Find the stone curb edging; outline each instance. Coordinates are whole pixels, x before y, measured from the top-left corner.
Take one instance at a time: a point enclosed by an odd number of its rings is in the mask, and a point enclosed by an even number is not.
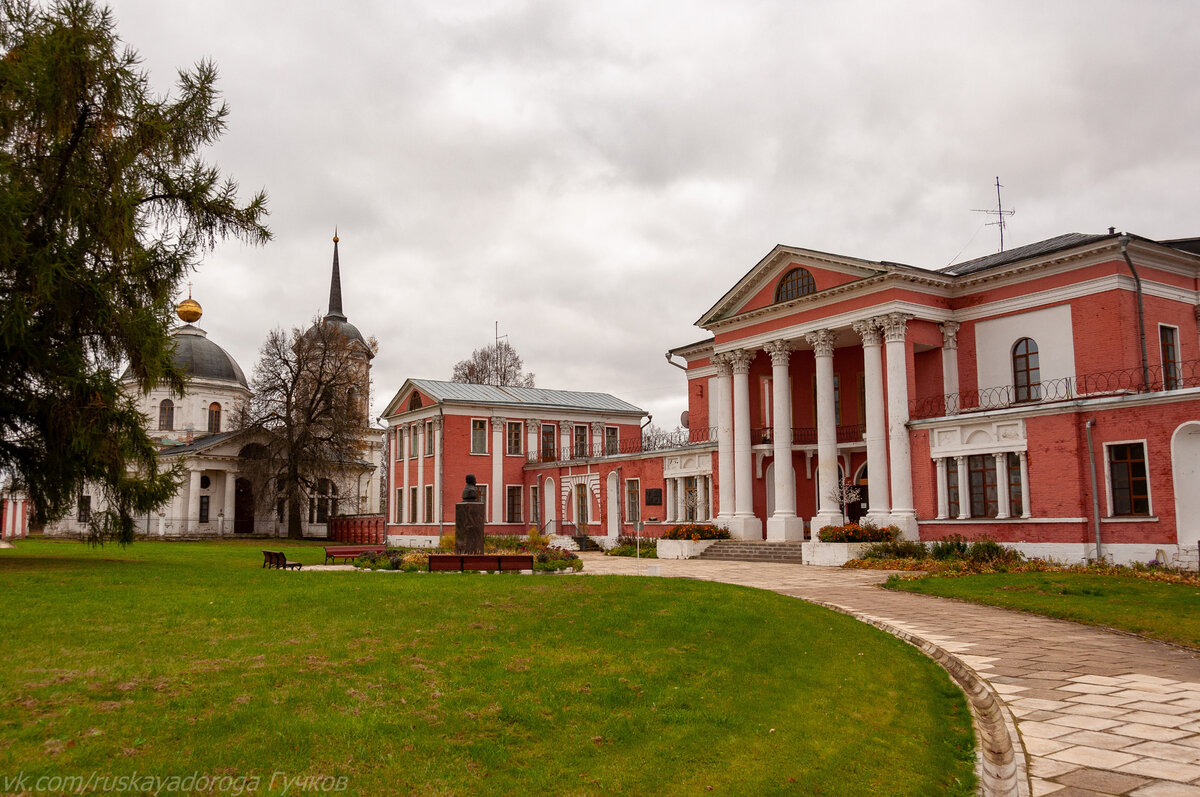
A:
[[[880,629],[919,649],[942,667],[963,690],[975,722],[975,730],[979,749],[976,769],[979,780],[979,793],[988,797],[1030,797],[1031,789],[1025,752],[1011,714],[992,688],[971,668],[951,653],[931,642],[881,620],[834,604],[801,598],[809,602],[851,617]]]

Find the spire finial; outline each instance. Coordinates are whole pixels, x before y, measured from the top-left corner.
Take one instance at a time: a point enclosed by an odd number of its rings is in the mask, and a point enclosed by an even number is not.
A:
[[[329,301],[329,310],[325,319],[333,319],[345,321],[346,317],[343,312],[341,290],[338,245],[339,238],[335,226],[334,247],[331,283]]]

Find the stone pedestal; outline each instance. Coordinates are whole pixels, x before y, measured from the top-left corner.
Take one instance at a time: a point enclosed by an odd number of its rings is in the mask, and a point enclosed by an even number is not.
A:
[[[484,547],[485,505],[480,502],[461,502],[456,504],[455,521],[455,554],[483,554]]]

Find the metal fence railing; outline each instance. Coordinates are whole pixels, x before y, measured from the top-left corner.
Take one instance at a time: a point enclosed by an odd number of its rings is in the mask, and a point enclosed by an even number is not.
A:
[[[670,432],[644,434],[639,438],[605,443],[598,452],[590,446],[577,445],[561,448],[542,447],[538,452],[531,452],[528,458],[529,462],[550,463],[662,451],[715,442],[717,431],[716,427],[691,429],[680,428]]]

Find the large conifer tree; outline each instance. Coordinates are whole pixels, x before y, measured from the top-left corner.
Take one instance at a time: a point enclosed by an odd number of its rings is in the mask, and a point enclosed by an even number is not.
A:
[[[121,391],[116,375],[126,363],[143,391],[158,383],[182,389],[185,379],[172,364],[171,312],[173,296],[186,274],[219,239],[231,235],[256,244],[269,238],[263,192],[240,205],[237,185],[203,160],[201,151],[221,136],[227,111],[215,88],[216,68],[206,61],[179,73],[178,88],[169,96],[154,95],[136,54],[119,41],[110,12],[84,0],[61,0],[44,9],[23,0],[0,0],[0,295],[0,465],[26,485],[40,521],[55,520],[71,508],[84,481],[99,485],[111,510],[101,517],[106,529],[123,542],[132,538],[132,519],[168,499],[175,489],[175,475],[157,470],[154,448],[133,401]]]

